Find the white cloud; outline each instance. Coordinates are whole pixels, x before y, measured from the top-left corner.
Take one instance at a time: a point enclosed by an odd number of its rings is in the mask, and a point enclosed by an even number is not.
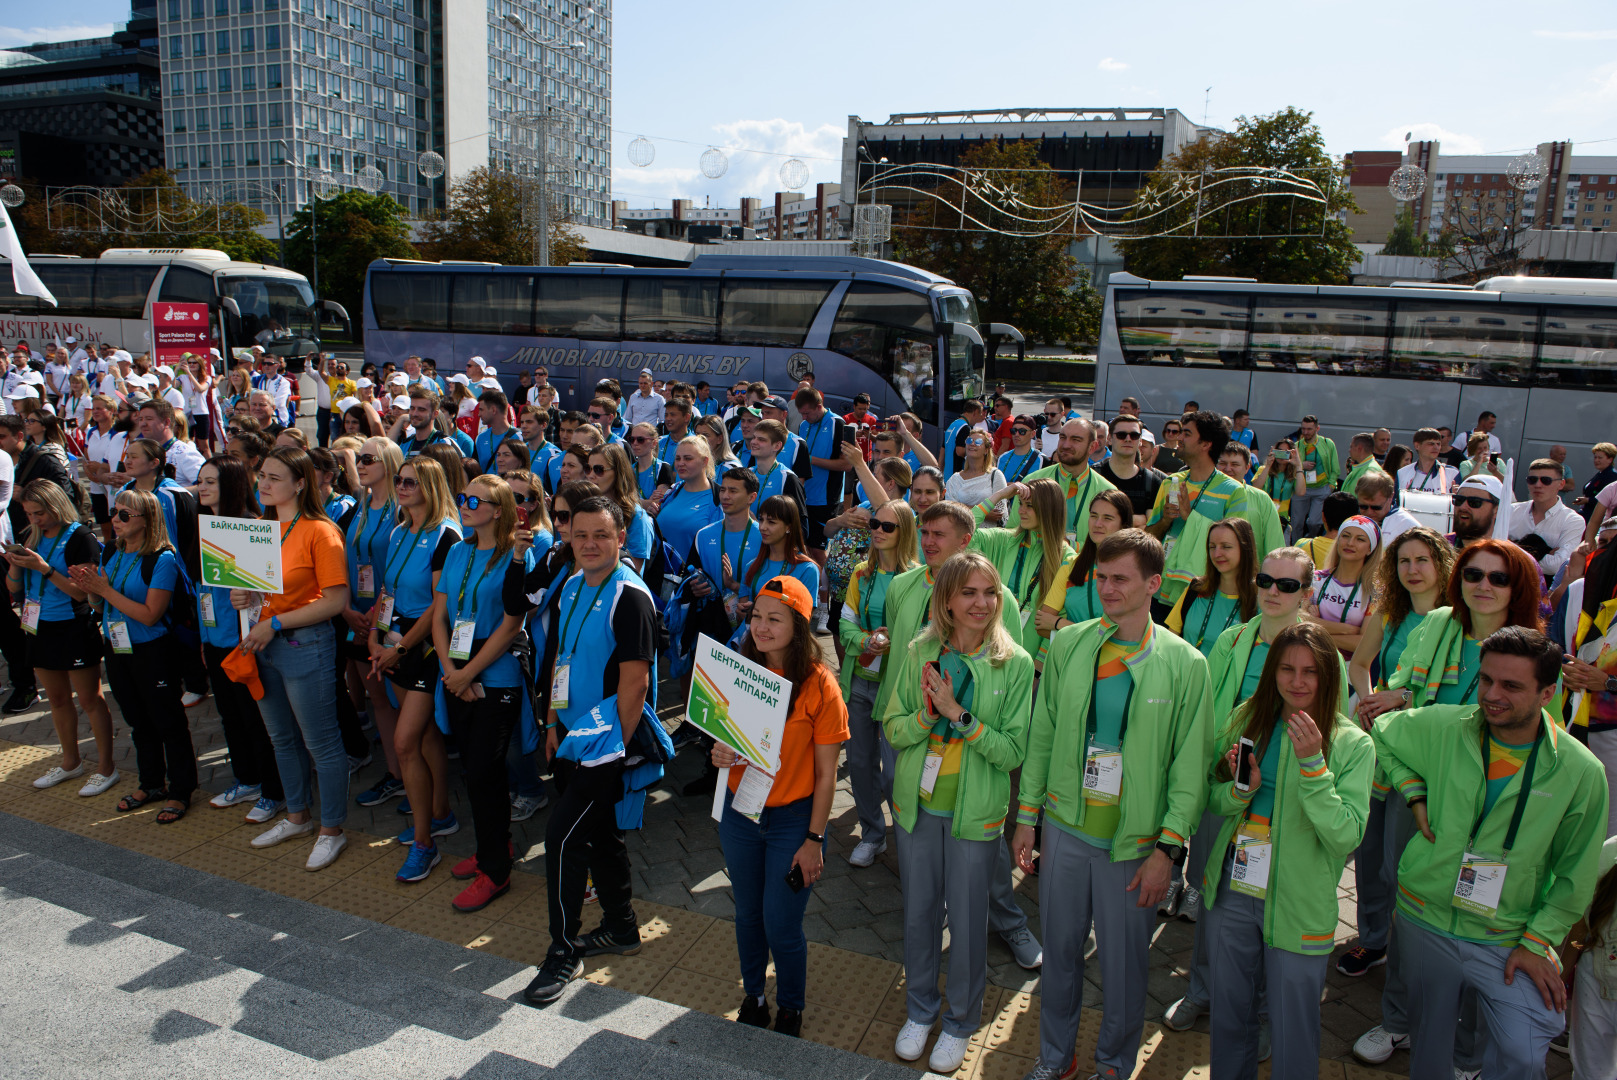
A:
[[[65,41],[110,36],[114,29],[111,23],[97,24],[72,24],[47,27],[34,27],[22,28],[0,25],[0,49],[46,42]]]
[[[1100,60],[1096,67],[1100,70],[1110,72],[1120,72],[1128,69],[1128,64],[1111,57],[1107,57]]]
[[[614,150],[613,197],[626,200],[632,208],[668,204],[674,198],[691,198],[701,205],[709,200],[714,207],[736,207],[742,197],[755,197],[772,202],[775,192],[785,190],[778,170],[792,156],[798,156],[810,170],[810,178],[803,190],[812,194],[815,184],[840,182],[840,154],[845,128],[828,124],[810,128],[796,121],[779,118],[764,120],[739,120],[713,126],[713,144],[729,157],[729,167],[723,176],[711,180],[701,172],[698,161],[707,146],[648,137],[657,149],[653,164],[642,169],[629,164],[625,151],[627,138]]]
[[[1606,41],[1617,40],[1617,30],[1534,30],[1533,36],[1543,38],[1561,40],[1590,41]]]
[[[1382,145],[1392,148],[1403,148],[1405,133],[1412,133],[1410,141],[1425,141],[1436,140],[1441,142],[1441,152],[1448,154],[1479,154],[1483,152],[1483,141],[1476,137],[1446,130],[1436,123],[1424,122],[1420,123],[1400,124],[1386,132],[1381,138]]]

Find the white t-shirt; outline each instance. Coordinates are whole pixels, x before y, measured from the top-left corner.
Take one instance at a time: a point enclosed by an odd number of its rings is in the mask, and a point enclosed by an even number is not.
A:
[[[105,434],[92,427],[86,432],[86,454],[89,459],[100,462],[113,470],[117,470],[123,455],[127,440],[127,433],[110,429]],[[94,494],[107,495],[110,490],[110,486],[89,482],[89,491]]]
[[[1330,571],[1321,570],[1315,572],[1313,594],[1320,618],[1328,621],[1339,622],[1355,627],[1361,626],[1372,599],[1372,592],[1366,579],[1367,575],[1363,570],[1359,581],[1351,584],[1336,581]]]
[[[1434,463],[1433,469],[1429,472],[1421,468],[1418,460],[1399,468],[1397,476],[1397,485],[1399,490],[1411,490],[1438,493],[1447,493],[1459,482],[1459,470],[1440,461]]]
[[[1004,475],[997,467],[978,477],[967,480],[961,472],[954,472],[945,483],[945,498],[959,502],[969,507],[976,506],[984,502],[994,493],[1005,487]]]
[[[46,366],[46,380],[50,393],[59,396],[67,393],[68,381],[73,373],[71,365],[52,362]]]
[[[0,485],[4,486],[5,496],[0,502],[0,543],[13,543],[13,535],[9,515],[6,511],[13,497],[12,487],[14,482],[14,463],[9,454],[0,451]]]
[[[161,392],[161,396],[177,411],[184,412],[187,406],[186,395],[172,385]]]

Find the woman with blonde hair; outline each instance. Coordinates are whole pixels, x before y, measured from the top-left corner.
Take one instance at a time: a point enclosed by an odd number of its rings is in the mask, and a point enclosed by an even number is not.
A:
[[[1207,571],[1192,582],[1176,602],[1165,623],[1167,628],[1195,646],[1205,656],[1210,655],[1220,635],[1231,626],[1249,621],[1257,612],[1258,598],[1255,582],[1258,566],[1254,533],[1250,523],[1241,518],[1226,518],[1209,528],[1207,536]]]
[[[627,525],[623,553],[634,570],[641,574],[645,562],[651,555],[654,532],[651,517],[640,504],[634,465],[627,451],[619,443],[595,447],[590,451],[588,475],[584,477],[597,485],[602,494],[619,505]]]
[[[970,540],[971,548],[986,554],[1017,601],[1021,634],[1018,642],[1033,655],[1037,650],[1039,636],[1033,617],[1041,597],[1047,595],[1072,550],[1065,540],[1066,501],[1061,486],[1053,479],[1041,478],[1028,483],[1011,484],[993,493],[974,511],[981,521],[989,506],[1003,506],[1014,496],[1019,517],[1013,528],[976,528]]]
[[[130,488],[118,493],[112,517],[116,541],[101,552],[101,566],[77,564],[71,569],[72,582],[91,597],[93,606],[100,609],[108,682],[135,744],[140,786],[120,799],[117,810],[129,812],[156,800],[165,800],[155,820],[164,826],[184,818],[197,785],[196,757],[182,701],[184,663],[178,644],[169,630],[168,609],[184,570],[170,540],[158,499],[150,492]]]
[[[398,838],[409,850],[396,879],[403,883],[424,880],[441,860],[434,837],[455,833],[460,827],[448,804],[448,752],[435,720],[435,699],[440,673],[431,638],[433,619],[427,618],[444,561],[461,536],[456,505],[442,468],[434,458],[424,454],[403,462],[395,480],[398,516],[379,583],[378,612],[370,634],[371,672],[386,675],[401,697],[395,731],[395,749],[414,822]]]
[[[704,527],[721,519],[723,515],[715,497],[711,449],[703,436],[689,435],[675,445],[673,471],[677,478],[664,496],[652,507],[657,531],[676,553],[683,557],[690,552],[697,533]]]
[[[62,762],[33,783],[41,790],[83,775],[75,695],[89,721],[96,748],[97,768],[79,790],[86,797],[103,793],[120,778],[113,760],[113,730],[110,714],[100,688],[101,639],[88,605],[86,591],[72,581],[71,567],[96,564],[101,551],[91,529],[80,525],[78,511],[61,487],[52,481],[36,480],[26,485],[19,498],[31,525],[22,543],[4,555],[9,567],[7,583],[11,595],[22,595],[22,628],[33,637],[27,648],[37,681],[49,699],[53,723],[62,749]]]
[[[931,623],[904,651],[882,722],[897,755],[892,801],[895,821],[902,834],[898,852],[903,889],[904,957],[908,989],[906,1021],[895,1040],[895,1053],[906,1061],[918,1060],[943,1007],[938,985],[945,911],[950,929],[950,1007],[928,1065],[933,1072],[952,1073],[960,1067],[970,1038],[980,1025],[985,984],[990,878],[996,861],[1010,793],[1010,772],[1022,764],[1029,727],[1034,675],[1032,659],[1001,624],[1001,580],[991,561],[980,552],[966,551],[950,557],[938,571],[930,605]]]
[[[387,769],[374,786],[356,795],[356,803],[367,808],[404,794],[394,742],[397,707],[389,697],[380,677],[371,671],[369,642],[391,537],[397,525],[398,509],[393,481],[404,461],[400,446],[384,436],[374,436],[363,441],[353,464],[360,487],[356,511],[349,519],[345,535],[350,591],[349,601],[341,614],[346,628],[338,647],[347,660],[348,676],[364,686],[369,704],[369,715],[376,728]]]
[[[231,367],[226,376],[222,397],[222,405],[227,416],[232,414],[238,402],[247,400],[252,390],[250,365],[241,364]]]
[[[740,464],[733,452],[723,420],[718,414],[706,414],[696,419],[692,425],[695,433],[703,438],[710,448],[710,457],[714,466],[714,480],[716,484],[722,477],[723,473]]]
[[[887,500],[870,516],[870,556],[855,567],[842,604],[838,633],[845,651],[839,681],[849,711],[848,772],[860,826],[860,840],[848,859],[856,867],[870,866],[886,848],[883,798],[890,800],[896,757],[874,712],[883,668],[892,646],[886,623],[885,603],[888,590],[897,576],[917,565],[917,527],[914,512],[901,500]]]
[[[83,373],[75,373],[68,378],[68,392],[59,404],[58,412],[64,421],[73,421],[80,431],[88,427],[91,399],[90,387],[87,379]]]

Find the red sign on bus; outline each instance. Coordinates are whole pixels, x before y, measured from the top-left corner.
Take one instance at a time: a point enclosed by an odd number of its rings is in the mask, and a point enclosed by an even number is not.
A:
[[[209,307],[204,303],[174,303],[154,301],[152,305],[152,341],[156,364],[178,364],[185,352],[207,356],[210,340]]]

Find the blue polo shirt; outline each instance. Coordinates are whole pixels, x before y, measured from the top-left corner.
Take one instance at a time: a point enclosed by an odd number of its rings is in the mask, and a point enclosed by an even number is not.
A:
[[[699,531],[723,517],[722,509],[715,502],[713,489],[698,491],[688,490],[682,481],[674,485],[664,499],[655,522],[663,538],[681,558],[689,552]]]
[[[692,550],[695,558],[717,588],[723,589],[722,556],[729,555],[733,573],[738,580],[757,555],[762,541],[755,520],[750,517],[744,530],[727,531],[721,514],[720,519],[698,531]]]
[[[784,454],[767,473],[759,475],[760,488],[753,501],[752,507],[754,514],[766,499],[776,495],[787,495],[786,486],[788,477],[795,475],[792,470],[783,463]]]
[[[143,556],[137,552],[115,551],[108,547],[103,564],[106,574],[115,589],[125,597],[137,603],[145,603],[150,589],[173,591],[176,587],[181,569],[179,560],[172,548],[162,551],[156,559],[150,581],[142,576]],[[115,622],[127,622],[131,641],[137,644],[153,641],[168,633],[166,619],[161,619],[154,625],[148,626],[138,620],[128,617],[109,602],[104,607],[102,622],[103,633],[111,640],[110,627]]]
[[[650,557],[655,537],[655,530],[652,519],[643,507],[636,506],[633,516],[626,524],[626,537],[622,552],[631,557],[644,560]]]
[[[515,610],[508,610],[502,599],[506,572],[524,574],[534,566],[534,554],[531,548],[519,564],[506,553],[495,559],[493,549],[479,550],[474,541],[455,543],[446,554],[435,590],[444,597],[445,611],[450,629],[462,618],[473,620],[475,627],[471,656],[475,657],[506,616],[523,616],[528,608],[524,599]],[[523,684],[521,666],[515,655],[509,650],[480,672],[478,679],[485,687],[515,687]]]
[[[530,447],[530,470],[544,482],[548,489],[553,482],[550,478],[552,461],[559,472],[559,461],[564,452],[553,443],[543,440],[538,447]]]
[[[739,595],[744,600],[753,599],[760,588],[775,577],[785,575],[795,578],[804,584],[811,598],[817,598],[820,581],[819,567],[813,560],[805,557],[802,561],[788,565],[778,560],[766,559],[755,571],[751,560],[737,573],[737,580],[741,587]]]
[[[568,707],[556,711],[563,727],[571,728],[594,707],[618,692],[619,672],[623,662],[646,661],[652,663],[650,699],[656,684],[655,658],[658,618],[651,592],[633,571],[620,563],[597,587],[586,584],[583,572],[575,573],[563,586],[558,598],[555,626],[556,664],[569,666]]]
[[[378,592],[382,587],[381,582],[391,536],[396,524],[397,506],[391,499],[383,507],[372,509],[368,495],[349,522],[345,542],[350,588],[350,603],[356,611],[365,612],[374,606],[375,596],[361,596],[359,567],[362,563],[372,567],[373,581]]]
[[[805,420],[799,426],[798,435],[807,446],[810,457],[833,459],[840,456],[840,445],[845,425],[842,418],[826,410],[817,422],[811,423]],[[843,472],[822,468],[812,469],[804,482],[807,505],[817,507],[833,505],[841,501],[844,476]]]
[[[415,619],[424,614],[431,605],[433,588],[432,573],[441,570],[450,548],[460,541],[459,525],[452,518],[416,532],[401,524],[392,531],[378,585],[394,597],[394,616]]]
[[[54,539],[41,537],[34,550],[55,570],[66,578],[69,565],[83,565],[98,562],[99,545],[91,533],[75,522],[60,529]],[[86,608],[85,601],[77,601],[40,573],[24,570],[21,575],[25,599],[39,602],[41,606],[39,619],[41,623],[71,620]]]
[[[495,456],[500,444],[508,440],[522,441],[520,434],[515,428],[507,428],[505,432],[497,437],[491,428],[481,432],[475,440],[473,453],[482,472],[489,472],[493,470]]]

